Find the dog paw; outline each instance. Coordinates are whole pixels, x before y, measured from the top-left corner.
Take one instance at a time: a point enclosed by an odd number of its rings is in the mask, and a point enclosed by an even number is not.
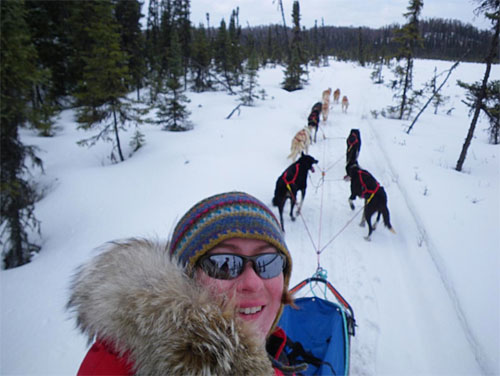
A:
[[[360,228],[361,227],[365,227],[365,222],[363,221],[359,223]]]
[[[371,241],[371,237],[368,235],[369,236],[365,236],[364,239],[369,242]]]
[[[291,217],[291,220],[294,221],[297,219],[295,217]]]

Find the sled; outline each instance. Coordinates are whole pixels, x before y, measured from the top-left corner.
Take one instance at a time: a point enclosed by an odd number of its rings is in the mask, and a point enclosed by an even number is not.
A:
[[[295,295],[306,295],[295,299],[295,304],[299,308],[285,307],[279,325],[286,333],[292,344],[287,354],[292,363],[304,362],[308,364],[308,368],[300,374],[307,375],[348,375],[350,360],[350,337],[355,335],[355,322],[354,313],[350,305],[325,277],[327,273],[316,272],[314,276],[303,281],[290,290]],[[316,296],[318,292],[322,292],[323,298]]]

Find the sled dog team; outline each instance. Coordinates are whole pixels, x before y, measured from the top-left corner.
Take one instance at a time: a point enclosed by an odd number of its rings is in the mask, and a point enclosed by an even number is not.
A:
[[[301,202],[296,206],[299,214],[306,192],[308,171],[313,171],[318,160],[300,150],[300,157],[278,177],[273,202],[279,208],[279,221],[268,206],[245,192],[227,192],[208,197],[195,204],[181,217],[167,241],[133,238],[107,243],[100,252],[78,269],[72,281],[67,308],[75,313],[77,326],[92,344],[80,366],[77,375],[167,375],[172,374],[221,375],[236,374],[281,375],[302,373],[307,366],[304,362],[296,363],[290,355],[301,344],[292,340],[278,325],[284,306],[294,304],[289,285],[292,269],[292,259],[284,239],[283,208],[287,199],[291,200],[290,215],[293,221],[297,195],[301,192]],[[352,129],[346,141],[346,176],[351,182],[350,206],[353,210],[355,197],[365,198],[363,218],[369,226],[368,240],[375,226],[371,225],[371,215],[378,213],[377,222],[382,215],[385,224],[391,231],[386,192],[369,172],[360,168],[357,161],[361,146],[360,130]],[[315,143],[320,113],[325,108],[320,101],[314,105],[303,133],[296,139],[306,147],[310,144],[313,130]]]
[[[290,216],[293,222],[300,213],[306,192],[308,171],[314,172],[314,165],[319,161],[307,154],[311,143],[315,142],[321,116],[325,123],[328,119],[332,89],[328,88],[322,92],[322,101],[314,104],[307,119],[307,126],[297,132],[292,141],[290,154],[288,158],[294,161],[278,178],[276,182],[274,197],[272,202],[278,209],[281,227],[284,232],[283,212],[286,201],[290,198]],[[346,141],[346,174],[343,180],[350,181],[351,194],[348,199],[350,208],[356,210],[353,201],[358,197],[365,200],[360,226],[368,225],[368,235],[364,238],[371,241],[371,234],[382,216],[385,225],[391,232],[395,233],[390,221],[390,215],[387,205],[387,195],[384,189],[374,177],[368,171],[361,168],[357,162],[361,147],[361,135],[359,129],[351,129]],[[346,113],[350,102],[345,94],[341,101],[342,112]],[[338,88],[333,93],[333,103],[338,104],[341,94]],[[377,213],[376,221],[373,225],[371,219],[374,213]],[[301,192],[301,199],[299,204],[297,194]],[[297,204],[295,216],[293,211]],[[299,154],[300,158],[296,160]]]

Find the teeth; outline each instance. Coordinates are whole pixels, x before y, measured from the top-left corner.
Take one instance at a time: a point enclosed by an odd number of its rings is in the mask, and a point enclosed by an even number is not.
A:
[[[252,314],[254,314],[262,310],[262,306],[257,306],[259,307],[253,307],[243,308],[239,309],[239,313],[242,313],[247,315]]]

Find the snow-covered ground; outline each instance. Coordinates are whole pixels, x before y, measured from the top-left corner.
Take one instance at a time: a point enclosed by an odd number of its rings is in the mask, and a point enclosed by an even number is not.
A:
[[[309,85],[302,90],[290,93],[280,89],[283,73],[282,66],[259,71],[259,81],[269,97],[252,108],[244,107],[228,121],[224,119],[237,104],[237,98],[223,93],[189,93],[193,131],[174,134],[149,125],[142,128],[147,144],[123,164],[108,163],[110,144],[100,144],[88,150],[75,144],[89,135],[77,130],[72,111],[63,111],[57,125],[61,127],[54,138],[41,138],[31,131],[22,131],[23,143],[40,146],[39,156],[44,160],[45,174],[37,178],[46,195],[36,206],[36,216],[42,223],[42,250],[31,263],[13,270],[1,270],[1,344],[0,375],[75,375],[88,347],[85,338],[74,329],[74,320],[65,310],[70,280],[75,268],[97,253],[95,249],[107,241],[134,236],[168,238],[177,219],[195,202],[211,194],[232,190],[245,190],[271,205],[276,179],[292,161],[286,159],[293,135],[305,125],[310,109],[327,87],[338,88],[351,100],[347,114],[342,113],[339,105],[333,105],[328,121],[321,125],[317,142],[309,151],[320,162],[315,174],[311,174],[302,219],[293,222],[285,215],[286,239],[294,259],[292,285],[313,274],[319,264],[328,271],[328,278],[351,304],[357,317],[358,330],[352,342],[351,375],[455,375],[500,374],[500,283],[499,279],[500,147],[487,143],[485,118],[479,124],[462,173],[454,170],[470,122],[457,79],[469,82],[481,80],[485,67],[479,64],[463,63],[454,72],[443,92],[451,98],[437,116],[430,107],[408,135],[404,132],[409,122],[372,117],[371,112],[390,105],[392,94],[386,86],[371,84],[369,68],[332,61],[329,67],[310,68]],[[368,229],[359,227],[361,201],[357,199],[355,212],[348,207],[349,184],[344,181],[345,139],[352,127],[361,130],[362,146],[359,161],[386,188],[395,236],[380,224],[369,243],[363,239]],[[418,60],[414,69],[416,87],[431,79],[435,66],[439,72],[451,67],[451,62]],[[500,77],[500,66],[493,66],[492,77]],[[313,244],[325,250],[318,257]],[[444,112],[454,106],[451,116]]]

